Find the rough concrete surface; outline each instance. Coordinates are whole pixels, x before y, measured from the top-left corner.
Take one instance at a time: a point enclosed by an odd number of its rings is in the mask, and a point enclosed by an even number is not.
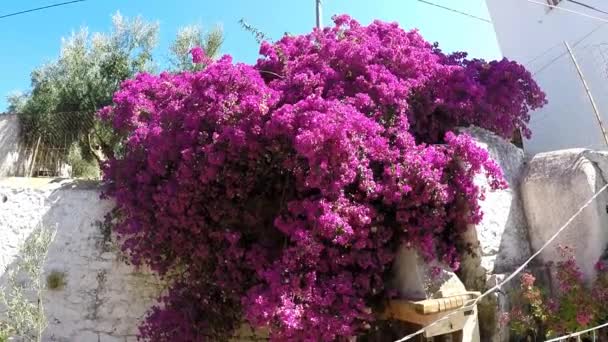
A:
[[[111,241],[108,233],[97,224],[112,207],[112,202],[99,200],[99,190],[96,186],[71,181],[12,179],[0,180],[0,257],[0,269],[10,268],[18,254],[24,241],[39,224],[56,230],[56,235],[51,245],[44,269],[45,273],[58,272],[65,276],[65,284],[62,288],[44,291],[44,305],[49,325],[45,332],[43,341],[135,341],[139,322],[153,303],[158,291],[158,281],[152,276],[125,264]],[[3,270],[0,280],[5,281],[6,275]]]

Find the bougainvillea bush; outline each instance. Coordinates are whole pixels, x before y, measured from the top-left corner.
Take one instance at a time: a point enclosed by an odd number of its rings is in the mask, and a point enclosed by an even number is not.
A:
[[[604,261],[597,262],[595,266],[597,273],[597,277],[590,286],[585,284],[581,270],[574,256],[574,251],[569,246],[558,246],[559,251],[563,259],[555,265],[555,280],[554,289],[546,289],[537,284],[534,275],[526,272],[521,277],[520,287],[513,295],[513,307],[510,312],[501,317],[502,325],[508,325],[519,337],[533,336],[535,340],[542,340],[582,330],[605,323],[608,318],[608,269]],[[608,334],[599,339],[603,340],[608,338]]]
[[[298,36],[286,36],[274,44],[262,43],[256,65],[233,63],[228,55],[212,63],[196,49],[193,57],[207,66],[200,72],[143,74],[125,82],[114,97],[114,104],[99,113],[124,139],[121,155],[109,160],[105,168],[106,195],[116,200],[120,220],[115,229],[132,263],[147,266],[172,280],[172,285],[141,327],[141,338],[156,341],[226,340],[241,323],[267,330],[273,340],[342,340],[363,332],[374,321],[372,306],[390,293],[385,284],[398,247],[404,244],[418,249],[428,259],[437,258],[457,268],[463,230],[481,219],[478,202],[484,193],[473,182],[474,175],[485,172],[493,188],[505,187],[500,168],[468,136],[451,133],[456,126],[479,125],[508,139],[517,128],[526,131],[528,112],[545,104],[545,97],[524,67],[506,60],[491,62],[468,60],[464,54],[447,55],[421,37],[417,31],[405,31],[397,25],[376,21],[365,27],[346,16],[338,16],[333,27]]]

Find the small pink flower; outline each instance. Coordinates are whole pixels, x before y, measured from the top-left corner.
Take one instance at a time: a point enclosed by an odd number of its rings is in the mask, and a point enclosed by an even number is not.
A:
[[[523,275],[522,273],[521,279],[522,285],[528,287],[533,286],[536,279],[535,278],[532,274],[528,273],[524,273]]]
[[[607,268],[605,263],[602,261],[598,261],[595,265],[595,269],[600,272],[606,271]]]
[[[590,323],[592,318],[592,314],[589,312],[578,312],[576,318],[577,323],[582,326],[585,327]]]

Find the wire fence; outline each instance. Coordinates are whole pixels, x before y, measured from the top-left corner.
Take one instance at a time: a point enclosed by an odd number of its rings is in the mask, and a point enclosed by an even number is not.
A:
[[[69,152],[69,148],[67,145],[61,146],[53,145],[49,145],[41,143],[41,139],[39,139],[30,143],[25,145],[28,146],[22,150],[24,154],[28,156],[28,163],[25,169],[21,170],[24,177],[71,177],[71,172],[67,158]]]
[[[608,322],[600,325],[587,329],[577,332],[572,333],[562,336],[546,340],[546,342],[567,341],[584,341],[599,342],[608,341]]]
[[[16,115],[20,132],[19,137],[19,156],[16,162],[15,175],[25,177],[76,177],[85,176],[90,179],[98,176],[98,166],[93,154],[99,150],[98,143],[98,138],[94,131],[97,123],[94,114],[82,112],[56,112],[54,113],[21,113]]]

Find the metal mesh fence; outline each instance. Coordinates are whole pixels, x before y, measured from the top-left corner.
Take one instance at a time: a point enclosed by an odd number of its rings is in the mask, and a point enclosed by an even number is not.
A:
[[[20,157],[24,162],[19,163],[19,167],[16,173],[20,176],[31,177],[76,177],[97,178],[99,174],[99,168],[95,159],[92,155],[96,149],[94,128],[97,124],[94,114],[81,112],[57,112],[53,113],[23,113],[17,115],[20,128]]]

